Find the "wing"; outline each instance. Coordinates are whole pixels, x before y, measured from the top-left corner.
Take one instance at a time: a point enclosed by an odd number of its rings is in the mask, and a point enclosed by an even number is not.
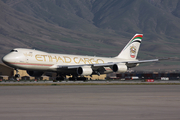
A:
[[[116,62],[112,62],[96,64],[87,64],[71,65],[61,65],[57,64],[52,66],[51,68],[54,68],[62,72],[67,73],[69,70],[69,74],[77,74],[82,76],[86,75],[99,74],[97,75],[103,74],[115,72],[125,72],[129,69],[127,68],[135,67],[140,63],[156,62],[160,60],[161,59],[153,59],[149,60],[142,60],[128,61]]]
[[[110,67],[116,64],[127,64],[125,65],[132,64],[137,64],[141,63],[156,62],[160,60],[161,59],[153,59],[149,60],[143,60],[129,61],[115,62],[102,63],[96,64],[87,64],[73,65],[61,65],[57,64],[52,66],[52,68],[63,69],[73,69],[85,66],[89,66],[93,68],[104,67]]]

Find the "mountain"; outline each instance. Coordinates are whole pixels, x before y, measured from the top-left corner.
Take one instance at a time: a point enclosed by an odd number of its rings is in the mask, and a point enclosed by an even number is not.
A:
[[[34,1],[30,0],[0,0],[0,36],[1,46],[0,57],[1,57],[12,49],[18,47],[32,48],[42,50],[49,52],[67,53],[74,54],[83,54],[103,56],[116,56],[124,46],[135,33],[143,33],[144,35],[142,45],[140,49],[139,59],[161,57],[179,57],[180,46],[180,41],[178,40],[180,37],[180,0],[38,0]]]

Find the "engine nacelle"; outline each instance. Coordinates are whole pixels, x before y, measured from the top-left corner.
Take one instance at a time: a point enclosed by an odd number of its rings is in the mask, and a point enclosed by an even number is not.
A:
[[[28,74],[33,77],[41,77],[42,76],[44,72],[38,71],[27,71]]]
[[[126,72],[128,68],[127,67],[125,64],[114,64],[113,67],[113,71],[116,72]]]
[[[83,76],[87,75],[91,75],[93,72],[92,68],[89,66],[81,66],[83,67],[79,67],[77,70],[77,74]]]

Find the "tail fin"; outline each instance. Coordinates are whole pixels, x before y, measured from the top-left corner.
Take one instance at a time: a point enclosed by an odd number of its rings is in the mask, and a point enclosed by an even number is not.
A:
[[[126,59],[135,60],[137,56],[141,42],[143,35],[144,34],[135,34],[134,36],[124,48],[121,52],[116,58]]]

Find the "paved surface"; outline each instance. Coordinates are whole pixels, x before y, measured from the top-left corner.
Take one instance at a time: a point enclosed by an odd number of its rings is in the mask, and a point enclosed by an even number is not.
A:
[[[180,120],[180,85],[96,85],[91,86],[85,85],[87,86],[0,86],[0,120],[11,120],[9,119],[18,120]]]
[[[48,84],[46,83],[52,84],[50,83],[54,84],[58,83],[59,84],[72,84],[83,83],[87,84],[85,83],[101,83],[99,84],[103,83],[101,84],[106,83],[144,83],[144,84],[148,83],[146,84],[153,83],[151,84],[156,83],[178,83],[179,85],[180,81],[180,80],[167,80],[169,81],[156,80],[153,82],[143,82],[143,80],[125,80],[127,81],[115,80],[117,81],[113,80],[109,81],[105,80],[93,80],[95,81],[91,80],[93,81],[84,81],[86,82],[82,81],[64,81],[58,82],[60,81],[55,82],[51,81],[37,81],[39,82],[35,81],[30,81],[32,82],[28,81],[18,81],[20,82],[16,81],[6,81],[6,82],[4,81],[0,82],[0,86],[2,84]]]

